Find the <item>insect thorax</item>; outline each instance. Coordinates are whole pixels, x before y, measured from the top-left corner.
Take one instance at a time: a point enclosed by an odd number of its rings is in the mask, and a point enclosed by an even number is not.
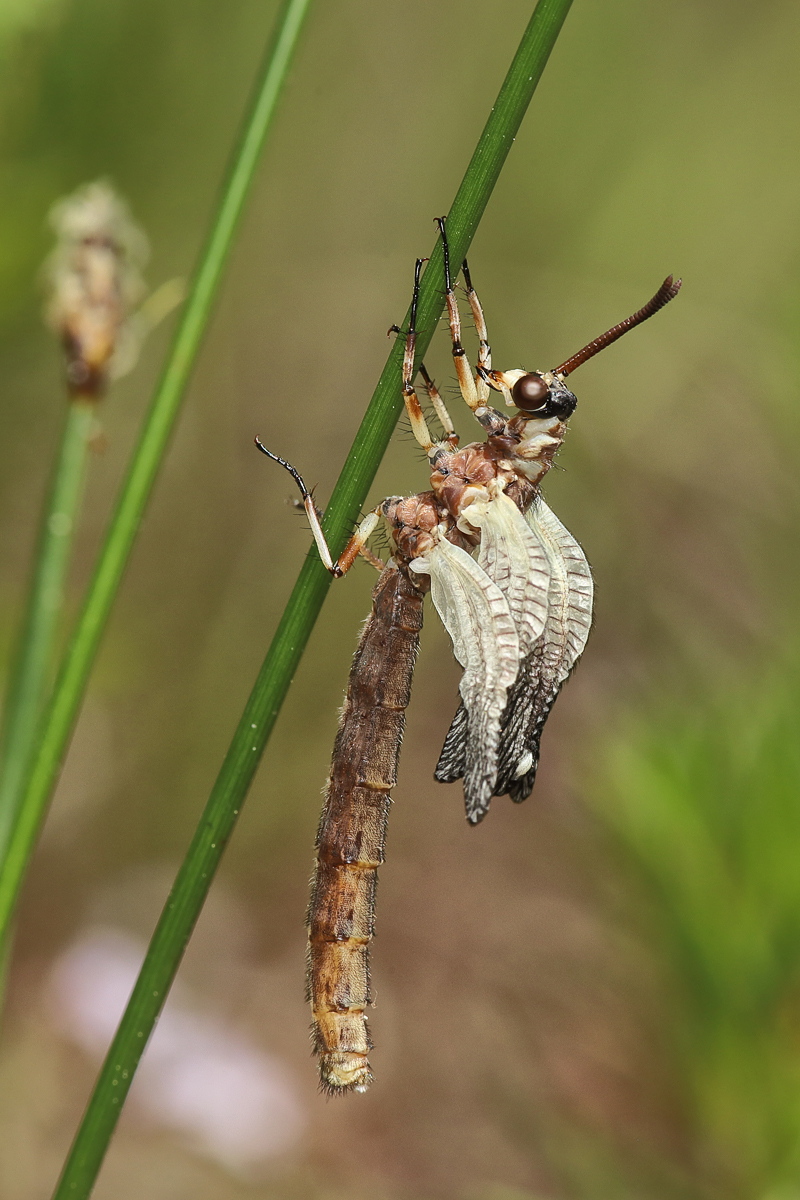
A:
[[[486,409],[485,426],[489,434],[485,442],[472,444],[457,450],[438,450],[432,464],[431,487],[442,508],[456,519],[476,500],[487,499],[501,491],[506,492],[522,510],[528,507],[542,478],[552,465],[554,457],[563,442],[567,427],[566,422],[556,417],[542,418],[519,414],[508,420],[495,410]]]

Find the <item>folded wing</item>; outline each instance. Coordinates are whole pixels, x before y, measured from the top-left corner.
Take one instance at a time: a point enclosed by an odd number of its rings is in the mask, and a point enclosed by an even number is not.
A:
[[[547,602],[544,625],[536,641],[521,660],[516,680],[509,692],[501,724],[494,795],[509,794],[517,803],[529,795],[534,783],[539,756],[539,745],[542,729],[560,689],[584,649],[591,625],[593,590],[590,568],[581,547],[544,502],[539,499],[524,517],[546,560],[548,577]],[[468,808],[470,804],[465,773],[470,734],[467,714],[461,706],[456,714],[447,735],[435,774],[438,780],[448,783],[465,776],[465,792]],[[490,554],[485,560],[487,573],[491,574],[494,568]],[[535,605],[535,621],[539,621],[540,607]]]
[[[505,596],[479,564],[464,550],[443,539],[428,553],[410,564],[413,572],[430,574],[433,602],[451,638],[455,657],[464,669],[460,689],[465,715],[464,763],[463,769],[468,820],[479,821],[488,808],[497,776],[501,718],[506,706],[508,691],[516,677],[520,663],[519,636]]]

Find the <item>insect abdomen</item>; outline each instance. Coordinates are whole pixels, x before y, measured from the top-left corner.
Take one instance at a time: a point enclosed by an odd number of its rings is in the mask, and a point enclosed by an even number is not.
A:
[[[373,593],[373,609],[366,622],[355,654],[334,749],[329,780],[317,837],[317,855],[309,913],[309,964],[308,979],[314,1051],[319,1057],[321,1088],[332,1094],[366,1089],[372,1078],[368,1057],[371,1047],[365,1010],[370,1001],[368,945],[373,933],[377,869],[383,860],[391,788],[394,784],[422,619],[423,590],[411,583],[407,575],[392,564],[383,572]]]

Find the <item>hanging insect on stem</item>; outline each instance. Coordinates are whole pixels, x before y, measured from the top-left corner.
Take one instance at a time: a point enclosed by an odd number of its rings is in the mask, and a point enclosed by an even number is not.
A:
[[[365,545],[381,519],[388,525],[393,549],[373,592],[373,604],[353,659],[316,841],[316,861],[309,912],[308,992],[312,1010],[312,1038],[323,1090],[331,1094],[365,1090],[372,1079],[366,1010],[370,1002],[368,947],[373,934],[377,872],[383,861],[386,827],[423,616],[423,598],[428,590],[452,641],[454,654],[462,667],[461,702],[449,730],[434,775],[443,783],[463,779],[467,819],[474,825],[484,818],[494,795],[522,801],[534,786],[542,728],[560,689],[584,649],[591,624],[593,592],[591,573],[582,549],[541,499],[539,487],[562,443],[577,400],[564,381],[575,369],[668,303],[681,286],[670,276],[647,304],[551,371],[494,370],[483,312],[465,260],[462,271],[480,346],[474,375],[461,342],[461,320],[452,277],[444,217],[439,219],[444,253],[444,283],[454,365],[461,394],[487,437],[460,449],[451,418],[424,364],[415,362],[416,317],[422,259],[417,260],[409,328],[405,336],[401,394],[414,436],[430,460],[431,490],[409,497],[389,497],[365,517],[336,561],[330,553],[310,491],[295,468],[255,440],[260,450],[288,470],[298,485],[322,562],[336,578],[344,576],[360,553],[373,559]],[[441,427],[441,437],[433,439],[414,387],[417,369]],[[509,418],[487,403],[494,390],[517,412]]]

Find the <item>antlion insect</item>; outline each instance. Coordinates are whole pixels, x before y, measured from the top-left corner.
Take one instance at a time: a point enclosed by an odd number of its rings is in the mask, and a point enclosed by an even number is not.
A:
[[[480,343],[474,376],[461,343],[461,321],[452,281],[445,221],[441,217],[446,301],[459,391],[487,437],[460,449],[450,416],[423,363],[415,364],[416,318],[422,260],[418,260],[402,370],[402,396],[414,435],[431,466],[431,490],[407,498],[389,497],[363,519],[338,560],[332,559],[311,494],[296,469],[255,440],[260,450],[288,470],[298,485],[321,559],[333,576],[343,577],[361,552],[382,569],[353,660],[316,841],[316,862],[307,922],[309,933],[308,991],[312,1009],[312,1037],[324,1092],[365,1091],[372,1079],[366,1008],[370,1004],[368,946],[373,934],[377,871],[384,858],[385,834],[423,616],[424,593],[429,590],[464,672],[459,687],[461,702],[446,738],[434,777],[447,783],[463,777],[467,819],[474,824],[483,819],[495,794],[522,801],[533,789],[542,728],[563,683],[583,651],[591,624],[593,590],[590,569],[581,548],[540,498],[539,485],[561,445],[577,400],[564,381],[576,368],[675,298],[681,283],[669,277],[644,307],[549,372],[494,371],[483,313],[465,261],[462,266],[466,293]],[[387,523],[394,547],[385,567],[365,547],[381,518]],[[441,439],[432,438],[413,384],[417,368],[442,429]],[[494,389],[516,413],[509,418],[486,403]]]

